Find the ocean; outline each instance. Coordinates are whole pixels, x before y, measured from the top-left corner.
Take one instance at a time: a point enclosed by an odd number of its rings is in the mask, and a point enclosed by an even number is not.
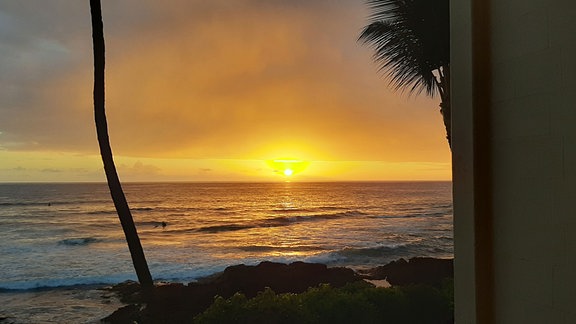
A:
[[[188,282],[221,271],[227,266],[237,264],[256,264],[264,260],[283,262],[303,261],[324,263],[330,266],[346,266],[354,268],[367,268],[385,264],[395,259],[422,256],[446,258],[453,256],[451,182],[364,182],[320,183],[280,182],[276,183],[127,183],[123,185],[140,237],[152,275],[158,281]],[[35,184],[0,184],[0,318],[7,317],[14,323],[59,322],[89,322],[117,305],[109,298],[102,299],[85,297],[93,288],[136,279],[125,240],[106,185],[102,183]],[[79,302],[63,316],[62,305],[54,307],[60,314],[27,322],[24,317],[31,316],[32,297],[56,295],[54,303],[61,299],[62,292],[66,292],[72,304]],[[46,306],[37,315],[48,315],[50,307]]]

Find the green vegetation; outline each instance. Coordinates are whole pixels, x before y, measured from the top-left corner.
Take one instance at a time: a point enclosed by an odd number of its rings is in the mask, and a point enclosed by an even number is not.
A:
[[[359,282],[347,285],[341,288],[333,288],[328,285],[322,285],[316,288],[310,288],[307,292],[300,294],[277,294],[268,288],[250,300],[242,294],[237,294],[228,299],[217,297],[214,303],[206,311],[195,318],[194,323],[380,323],[441,324],[452,323],[453,313],[453,284],[451,280],[443,283],[441,287],[415,285],[402,287],[378,288],[365,282]]]

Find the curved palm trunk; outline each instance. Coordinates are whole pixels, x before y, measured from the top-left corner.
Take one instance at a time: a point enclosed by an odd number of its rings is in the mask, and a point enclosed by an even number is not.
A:
[[[100,0],[90,0],[94,59],[94,90],[93,94],[95,119],[98,141],[110,192],[122,226],[126,238],[133,263],[139,281],[142,286],[147,287],[152,286],[153,282],[145,257],[133,220],[130,210],[119,180],[113,159],[113,156],[109,141],[107,122],[105,111],[105,84],[104,80],[105,62],[105,49],[101,8]]]

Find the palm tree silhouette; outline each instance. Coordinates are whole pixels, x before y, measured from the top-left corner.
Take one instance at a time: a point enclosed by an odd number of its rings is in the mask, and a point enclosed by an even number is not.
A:
[[[367,4],[371,12],[369,23],[360,34],[359,40],[375,49],[374,59],[379,65],[380,70],[385,70],[390,78],[390,84],[394,89],[416,94],[423,92],[432,97],[439,93],[441,101],[440,106],[449,145],[451,148],[450,61],[449,0],[368,0]]]
[[[151,287],[153,282],[137,232],[132,216],[117,173],[109,140],[107,122],[105,111],[105,48],[102,17],[100,0],[90,0],[94,61],[94,93],[93,91],[95,122],[99,146],[110,192],[125,235],[136,273],[140,284],[144,287]]]

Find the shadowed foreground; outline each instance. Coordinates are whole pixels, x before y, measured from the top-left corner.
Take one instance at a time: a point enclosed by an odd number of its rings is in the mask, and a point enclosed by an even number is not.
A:
[[[137,283],[127,282],[113,287],[129,305],[118,310],[103,320],[109,323],[187,323],[194,321],[200,323],[282,323],[329,323],[348,322],[353,319],[361,322],[418,323],[417,315],[428,323],[452,323],[452,300],[451,285],[445,280],[453,276],[452,260],[425,258],[414,258],[407,261],[401,259],[383,266],[359,273],[347,268],[329,268],[325,265],[297,262],[288,265],[279,263],[263,262],[256,266],[237,265],[229,267],[223,272],[194,283],[158,285],[149,291],[142,291]],[[363,279],[379,280],[384,279],[396,287],[386,288],[376,288]]]

